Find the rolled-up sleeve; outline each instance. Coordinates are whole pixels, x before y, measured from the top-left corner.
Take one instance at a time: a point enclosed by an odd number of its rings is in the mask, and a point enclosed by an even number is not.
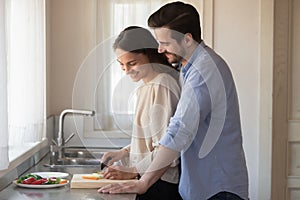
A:
[[[161,145],[179,152],[188,148],[192,142],[198,131],[200,121],[205,119],[206,116],[210,113],[211,109],[211,102],[209,97],[207,85],[199,72],[195,70],[196,71],[191,71],[188,77],[185,81],[183,85],[181,96],[175,114],[171,119],[166,133],[160,141]]]

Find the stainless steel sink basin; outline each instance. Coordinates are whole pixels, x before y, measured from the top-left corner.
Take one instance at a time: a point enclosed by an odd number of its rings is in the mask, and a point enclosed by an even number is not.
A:
[[[114,151],[120,149],[118,148],[95,148],[75,147],[66,147],[62,149],[63,154],[62,158],[57,158],[57,155],[50,152],[50,164],[46,164],[45,166],[53,168],[72,167],[95,167],[99,168],[101,163],[100,161],[104,153],[108,151]]]
[[[76,147],[78,148],[65,148],[64,151],[64,157],[77,158],[96,158],[101,159],[104,153],[108,151],[112,151],[115,149],[106,149],[88,148],[80,148]]]
[[[45,166],[53,168],[71,167],[100,167],[101,161],[100,163],[100,159],[86,158],[70,158],[67,157],[59,159],[55,162],[50,164],[46,164]]]
[[[55,165],[63,165],[67,166],[65,165],[72,166],[89,166],[87,165],[96,166],[100,166],[101,162],[100,163],[100,159],[96,159],[88,158],[90,159],[82,158],[63,158],[58,160],[57,159],[57,164]]]

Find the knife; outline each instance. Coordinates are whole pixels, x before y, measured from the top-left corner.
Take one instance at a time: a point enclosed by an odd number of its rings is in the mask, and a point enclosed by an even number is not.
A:
[[[113,157],[109,157],[103,162],[101,162],[100,167],[101,172],[105,167],[109,166],[107,165],[108,163],[112,158]]]

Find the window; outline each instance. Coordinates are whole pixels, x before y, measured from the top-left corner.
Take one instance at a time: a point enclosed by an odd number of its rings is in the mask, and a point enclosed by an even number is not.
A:
[[[120,130],[123,132],[130,134],[132,127],[132,121],[134,110],[135,99],[136,99],[134,92],[139,83],[133,83],[131,79],[127,77],[121,69],[112,49],[112,44],[119,33],[126,27],[134,25],[147,28],[147,20],[151,13],[162,5],[171,1],[163,0],[114,0],[109,3],[104,4],[102,0],[98,1],[98,8],[97,13],[101,13],[98,16],[97,30],[107,29],[106,35],[99,31],[97,37],[104,39],[110,38],[97,47],[97,51],[108,51],[105,58],[99,58],[100,62],[106,62],[97,66],[105,66],[105,68],[97,67],[101,75],[98,79],[96,99],[96,110],[98,114],[94,126],[94,130]],[[109,10],[108,14],[103,10]],[[103,55],[103,53],[97,53],[97,55]],[[108,62],[104,61],[108,58]]]
[[[2,140],[7,142],[3,145],[7,148],[1,148],[1,154],[9,155],[8,160],[10,162],[44,139],[45,135],[45,73],[46,69],[45,60],[45,4],[44,0],[1,0],[1,9],[5,12],[1,12],[1,19],[4,19],[0,25],[3,34],[0,39],[5,42],[0,46],[2,58],[6,62],[1,67],[4,73],[2,74],[3,78],[0,83],[5,95],[1,98],[0,103],[5,112],[1,113],[2,117],[7,120],[0,122],[0,127],[7,127],[8,131],[1,134]],[[5,160],[0,156],[0,162],[7,162],[7,155]]]

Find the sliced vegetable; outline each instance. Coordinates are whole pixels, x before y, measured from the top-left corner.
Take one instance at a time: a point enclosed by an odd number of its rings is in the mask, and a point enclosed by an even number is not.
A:
[[[34,182],[35,181],[37,180],[33,177],[30,177],[22,181],[22,184],[30,184]]]
[[[60,184],[64,184],[68,182],[67,181],[66,179],[61,179],[60,182]]]
[[[82,178],[85,179],[98,180],[99,180],[99,177],[97,177],[89,175],[83,175]]]
[[[52,178],[48,178],[48,182],[45,184],[60,184],[60,182],[61,178],[51,177]]]
[[[44,177],[39,176],[41,175],[33,174],[29,174],[31,175],[37,180],[39,180],[43,178]]]
[[[103,174],[98,173],[94,173],[90,175],[83,175],[82,178],[85,179],[98,180],[102,178],[103,178]]]
[[[17,183],[26,184],[40,185],[47,184],[56,184],[67,183],[67,180],[56,177],[47,178],[43,178],[40,176],[36,174],[27,174],[17,179]]]
[[[47,181],[48,183],[48,179],[46,178],[41,178],[43,179],[36,180],[31,183],[31,184],[36,185],[41,185],[46,183]]]
[[[36,174],[27,174],[21,177],[17,180],[17,183],[23,183],[23,181],[30,178],[34,178],[35,180],[39,180],[43,178],[42,177]],[[29,179],[32,180],[33,180],[33,179]]]
[[[17,183],[21,183],[25,180],[31,177],[35,178],[34,179],[38,178],[36,177],[35,176],[31,174],[26,174],[28,175],[25,175],[21,177],[17,180]]]

